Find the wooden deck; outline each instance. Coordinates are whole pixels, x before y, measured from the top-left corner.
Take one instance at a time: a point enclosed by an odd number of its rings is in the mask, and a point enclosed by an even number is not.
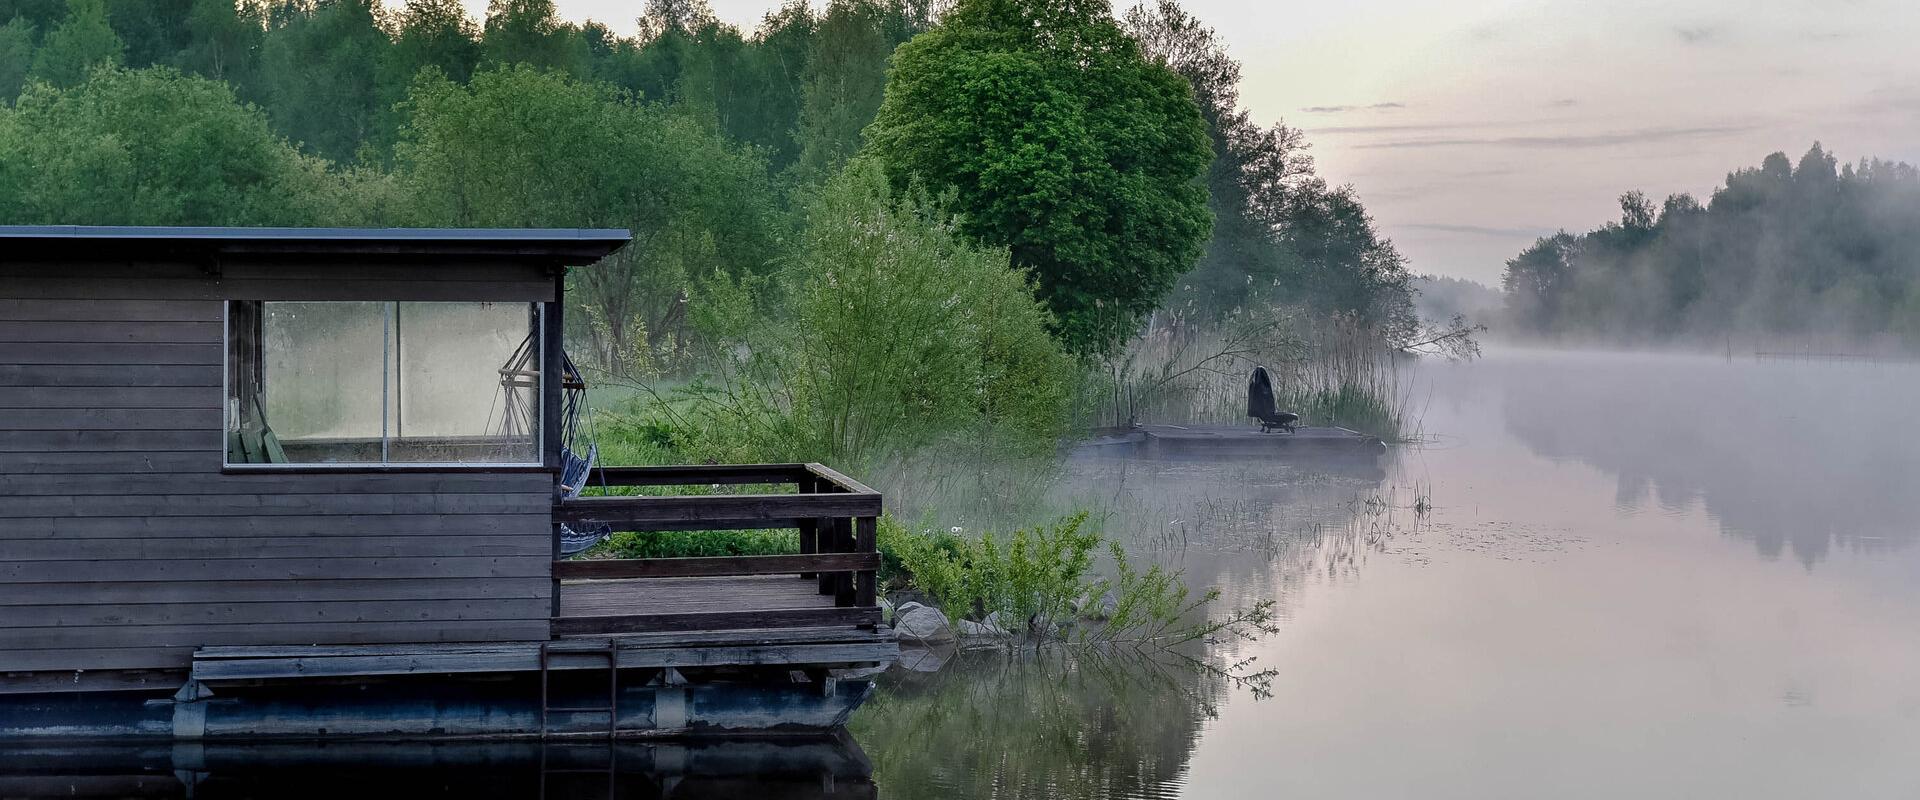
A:
[[[819,594],[817,579],[803,579],[790,575],[598,580],[562,583],[559,615],[555,620],[555,637],[636,632],[741,630],[815,626],[871,627],[881,622],[878,608],[837,607],[835,596]]]
[[[554,510],[556,534],[561,523],[582,531],[605,525],[617,531],[797,529],[801,553],[788,555],[555,561],[552,631],[554,638],[658,632],[694,632],[838,626],[873,631],[882,620],[876,597],[877,519],[883,506],[879,493],[818,463],[665,467],[612,467],[595,470],[587,480],[588,487],[792,485],[792,493],[620,496],[597,496],[560,500]]]

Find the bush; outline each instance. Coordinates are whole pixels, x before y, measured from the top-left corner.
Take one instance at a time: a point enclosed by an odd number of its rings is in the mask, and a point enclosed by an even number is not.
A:
[[[820,460],[862,469],[880,458],[939,444],[988,440],[1013,451],[1050,451],[1063,431],[1074,364],[1047,333],[1048,319],[1024,274],[1011,268],[1007,251],[970,246],[920,199],[894,196],[877,164],[861,159],[829,183],[812,205],[796,259],[776,281],[714,279],[698,287],[695,319],[704,335],[721,345],[713,355],[719,374],[678,391],[691,413],[662,409],[680,416],[691,455],[718,460]]]

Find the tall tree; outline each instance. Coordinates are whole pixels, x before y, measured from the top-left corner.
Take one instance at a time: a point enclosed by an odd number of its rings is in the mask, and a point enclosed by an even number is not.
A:
[[[69,0],[67,16],[44,38],[34,59],[31,75],[60,87],[74,86],[84,80],[89,70],[95,66],[120,64],[124,56],[125,46],[109,23],[104,0]]]
[[[595,267],[572,276],[581,314],[568,316],[579,341],[590,342],[593,363],[621,371],[645,369],[680,352],[686,333],[684,290],[690,281],[720,273],[737,276],[763,272],[774,257],[778,232],[765,165],[754,154],[735,148],[700,124],[656,104],[643,104],[606,86],[574,81],[564,75],[524,65],[481,70],[464,88],[444,79],[419,83],[410,98],[397,160],[423,224],[465,226],[622,227],[634,232],[634,243]]]
[[[185,49],[191,38],[190,28],[195,0],[108,0],[107,11],[112,26],[126,43],[125,64],[136,67],[174,63],[176,54]]]
[[[1412,302],[1412,276],[1392,244],[1378,233],[1352,189],[1332,186],[1316,175],[1301,132],[1283,125],[1262,126],[1239,103],[1240,64],[1228,55],[1216,33],[1173,0],[1158,0],[1129,9],[1123,24],[1149,55],[1188,79],[1208,126],[1215,157],[1206,177],[1211,209],[1218,221],[1196,270],[1182,279],[1173,307],[1200,316],[1222,317],[1253,303],[1279,303],[1354,317],[1403,344],[1417,322]]]
[[[188,19],[188,39],[179,52],[171,54],[166,61],[185,71],[228,82],[238,86],[250,86],[255,82],[258,53],[264,33],[264,23],[258,3],[237,5],[229,0],[193,0]]]
[[[884,101],[870,131],[871,145],[900,186],[919,181],[950,198],[966,232],[986,243],[1010,247],[1014,265],[1031,270],[1069,348],[1081,354],[1107,353],[1132,332],[1197,258],[1212,226],[1200,177],[1211,156],[1205,125],[1184,78],[1145,58],[1134,40],[1120,30],[1104,1],[1056,3],[1043,0],[960,0],[939,25],[896,50]]]
[[[376,0],[284,0],[268,11],[258,86],[265,107],[281,132],[312,151],[336,161],[351,161],[374,131],[380,102],[377,69],[390,42],[376,20]]]
[[[36,34],[34,25],[23,17],[16,17],[0,27],[0,106],[11,104],[21,91],[30,69],[34,55]]]
[[[873,121],[885,96],[887,66],[892,53],[900,45],[929,26],[923,11],[898,0],[832,0],[822,15],[806,62],[801,93],[803,104],[799,117],[799,170],[806,180],[817,181],[835,172],[862,147],[864,129]]]
[[[392,83],[404,86],[423,68],[432,67],[456,82],[465,82],[470,78],[481,56],[480,34],[458,0],[407,0],[394,17],[394,42],[389,63]]]
[[[176,225],[266,225],[365,224],[372,221],[360,203],[371,198],[377,187],[348,185],[348,176],[331,173],[318,160],[303,156],[272,131],[262,112],[239,103],[227,85],[161,68],[137,71],[101,69],[77,86],[62,90],[46,85],[31,86],[12,110],[0,110],[0,220],[15,224]]]
[[[482,41],[482,59],[488,63],[502,65],[528,64],[538,67],[563,70],[577,75],[585,75],[588,70],[584,42],[578,38],[572,28],[560,19],[553,0],[490,0]]]

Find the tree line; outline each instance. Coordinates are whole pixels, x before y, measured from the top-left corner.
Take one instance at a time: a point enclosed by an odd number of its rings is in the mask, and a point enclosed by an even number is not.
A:
[[[560,19],[551,0],[493,0],[483,21],[469,18],[455,0],[0,0],[0,220],[9,223],[300,225],[610,226],[633,229],[636,243],[600,268],[576,274],[571,339],[587,344],[591,362],[619,370],[675,369],[692,362],[702,292],[719,284],[770,286],[795,263],[812,225],[835,224],[810,207],[851,161],[868,158],[887,178],[887,194],[933,224],[951,224],[973,247],[1000,249],[1045,307],[1047,328],[1068,352],[1092,358],[1113,352],[1150,320],[1213,322],[1274,303],[1360,319],[1406,342],[1417,330],[1406,262],[1377,231],[1353,192],[1316,176],[1299,130],[1258,124],[1238,104],[1239,68],[1211,30],[1169,0],[1115,15],[1106,4],[1007,0],[829,0],[821,8],[791,0],[749,32],[718,20],[702,0],[650,0],[633,35]],[[781,298],[755,292],[764,313]]]
[[[1622,218],[1583,234],[1560,233],[1542,238],[1506,264],[1503,285],[1508,321],[1524,334],[1636,344],[1678,341],[1718,345],[1735,337],[1766,343],[1920,349],[1920,171],[1907,164],[1868,158],[1844,165],[1817,143],[1796,162],[1776,151],[1756,167],[1733,171],[1705,204],[1686,194],[1675,194],[1657,205],[1639,191],[1621,196]]]

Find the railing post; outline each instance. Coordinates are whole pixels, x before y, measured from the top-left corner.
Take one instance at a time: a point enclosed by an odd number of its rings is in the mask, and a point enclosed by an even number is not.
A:
[[[814,554],[819,552],[818,541],[819,521],[815,519],[807,519],[799,521],[799,553],[804,554]],[[812,474],[797,479],[797,493],[804,495],[816,493],[819,489],[819,481]],[[799,578],[806,579],[817,578],[817,573],[806,572],[800,574]]]
[[[861,553],[877,553],[877,517],[861,517],[856,520],[856,538],[853,551]],[[854,601],[854,606],[869,607],[877,604],[876,592],[877,572],[873,570],[862,570],[857,573]]]
[[[855,572],[839,572],[833,574],[835,605],[841,607],[855,606]],[[854,552],[854,537],[852,519],[843,517],[833,519],[835,552]]]

